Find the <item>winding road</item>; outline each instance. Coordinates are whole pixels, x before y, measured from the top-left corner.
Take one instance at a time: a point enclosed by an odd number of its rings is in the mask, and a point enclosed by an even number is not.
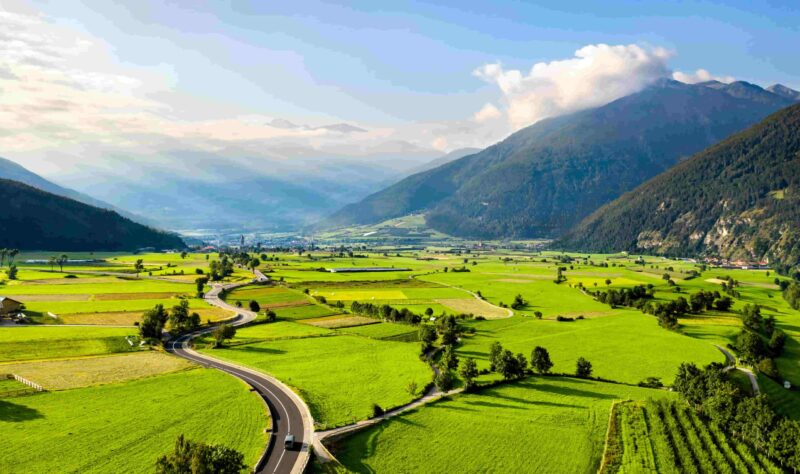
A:
[[[731,352],[719,345],[714,346],[725,355],[728,366],[725,369],[726,371],[731,370],[737,370],[745,374],[748,378],[751,384],[753,394],[757,396],[760,394],[760,388],[758,384],[756,375],[749,369],[737,366],[735,356]]]
[[[268,406],[272,422],[271,434],[266,448],[254,469],[258,473],[303,473],[310,458],[309,448],[313,439],[313,420],[305,403],[288,387],[276,379],[265,374],[228,362],[223,361],[198,353],[190,348],[190,341],[195,337],[213,330],[213,328],[207,328],[169,341],[166,346],[168,352],[206,366],[221,370],[242,380],[261,396]],[[248,281],[226,285],[215,285],[204,297],[211,304],[238,313],[238,316],[230,321],[230,325],[239,326],[251,322],[256,318],[256,313],[238,308],[227,303],[219,297],[221,292],[253,282]],[[289,450],[283,445],[287,433],[295,436],[295,446]],[[269,281],[263,274],[257,271],[255,281]]]

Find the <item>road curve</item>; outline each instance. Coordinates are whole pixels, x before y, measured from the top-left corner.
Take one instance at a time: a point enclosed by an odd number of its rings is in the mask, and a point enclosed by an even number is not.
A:
[[[205,333],[210,332],[213,328],[204,329],[169,341],[166,346],[168,352],[208,367],[212,367],[230,374],[244,381],[266,401],[272,420],[272,432],[264,453],[253,471],[259,473],[299,473],[303,471],[310,456],[309,447],[313,440],[313,421],[304,402],[286,386],[274,378],[256,371],[198,353],[188,347],[191,339]],[[229,285],[216,285],[204,296],[209,303],[219,307],[237,312],[238,316],[229,323],[236,326],[245,324],[255,319],[256,314],[230,305],[219,298],[219,294],[223,291],[250,283],[245,282]],[[287,450],[284,445],[285,436],[290,433],[295,436],[295,447]],[[263,275],[257,275],[257,280],[262,280]]]
[[[751,369],[736,366],[736,357],[731,352],[719,345],[714,346],[724,354],[728,365],[724,370],[737,370],[745,374],[748,378],[751,384],[753,394],[757,396],[761,393],[756,376]]]

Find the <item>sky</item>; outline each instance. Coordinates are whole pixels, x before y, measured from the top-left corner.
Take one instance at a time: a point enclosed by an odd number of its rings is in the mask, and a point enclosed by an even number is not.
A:
[[[297,154],[359,155],[422,150],[445,152],[466,146],[484,147],[537,120],[599,105],[639,90],[660,77],[672,77],[683,82],[744,80],[766,86],[779,82],[800,90],[800,8],[795,1],[592,1],[488,2],[296,1],[286,2],[148,1],[106,2],[0,0],[0,154],[45,175],[77,175],[88,169],[116,169],[121,161],[160,165],[192,151],[265,160],[290,160]]]

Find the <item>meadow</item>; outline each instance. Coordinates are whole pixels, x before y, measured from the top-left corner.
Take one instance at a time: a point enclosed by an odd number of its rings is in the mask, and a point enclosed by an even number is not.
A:
[[[107,356],[22,362],[6,364],[0,364],[0,372],[14,373],[38,384],[46,390],[61,390],[128,381],[160,374],[195,368],[195,364],[184,359],[156,351],[142,351],[134,353]]]
[[[251,367],[274,376],[296,390],[308,404],[315,421],[320,429],[331,428],[371,417],[373,403],[386,409],[405,404],[416,397],[405,390],[410,382],[414,382],[420,390],[433,379],[431,369],[419,359],[419,348],[417,344],[378,340],[354,336],[338,335],[331,337],[312,337],[276,340],[268,342],[234,346],[218,349],[200,349],[203,353]],[[247,338],[249,328],[236,332]]]
[[[482,472],[489,466],[496,472],[552,472],[595,473],[600,463],[611,403],[615,400],[672,397],[669,392],[593,381],[554,377],[535,377],[514,383],[483,389],[475,393],[456,395],[404,414],[361,432],[341,442],[334,454],[345,467],[354,472]]]
[[[133,346],[127,342],[126,336],[137,337],[138,333],[135,328],[78,327],[38,326],[25,326],[15,327],[0,327],[0,362],[75,357],[137,351],[140,350],[137,340]]]
[[[709,343],[660,328],[654,317],[628,310],[609,316],[566,322],[517,317],[502,320],[469,322],[468,326],[475,329],[475,335],[464,335],[456,353],[461,357],[470,357],[476,359],[479,369],[488,367],[489,346],[497,340],[507,349],[523,353],[527,358],[535,346],[543,346],[548,350],[554,364],[553,371],[559,373],[574,373],[577,357],[585,357],[593,364],[593,375],[606,379],[635,384],[649,377],[659,377],[666,384],[671,383],[681,362],[693,361],[702,365],[712,362],[724,362],[724,356]]]
[[[268,416],[263,402],[240,381],[224,373],[207,369],[194,369],[127,382],[25,396],[0,400],[0,436],[3,440],[3,448],[0,452],[0,470],[7,473],[62,472],[98,473],[111,472],[150,473],[157,458],[171,450],[178,435],[183,434],[190,439],[227,445],[244,453],[246,462],[253,466],[268,440],[263,430],[268,426]]]

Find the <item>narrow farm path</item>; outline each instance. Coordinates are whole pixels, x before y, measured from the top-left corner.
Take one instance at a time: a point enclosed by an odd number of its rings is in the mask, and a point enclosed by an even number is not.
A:
[[[435,385],[431,385],[427,392],[420,398],[406,404],[387,411],[381,416],[362,421],[325,431],[315,432],[313,441],[314,451],[317,457],[323,464],[331,462],[338,462],[335,457],[327,448],[324,443],[337,440],[356,432],[420,407],[445,397],[463,392],[463,388],[454,389],[446,392],[439,391]],[[438,348],[426,353],[426,357],[435,376],[438,376],[439,371],[435,363],[432,362],[434,355],[441,349]]]
[[[754,395],[758,396],[761,392],[757,380],[757,378],[753,371],[747,368],[736,366],[736,358],[731,352],[719,345],[714,346],[725,355],[728,365],[725,369],[726,371],[731,370],[737,370],[745,374],[749,378]]]

